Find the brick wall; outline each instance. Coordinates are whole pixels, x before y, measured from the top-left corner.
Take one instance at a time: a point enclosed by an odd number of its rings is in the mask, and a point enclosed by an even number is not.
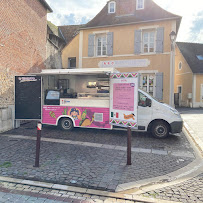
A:
[[[27,74],[33,72],[38,72],[45,67],[44,62],[46,58],[46,43],[47,21],[47,10],[43,6],[38,0],[0,0],[0,66],[0,107],[6,106],[14,103],[14,75],[20,75]]]

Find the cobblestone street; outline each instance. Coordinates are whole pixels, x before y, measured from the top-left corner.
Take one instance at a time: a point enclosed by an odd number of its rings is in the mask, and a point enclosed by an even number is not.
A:
[[[168,187],[163,188],[158,190],[151,191],[147,193],[143,194],[145,195],[143,196],[156,198],[160,199],[176,201],[181,202],[189,202],[187,203],[196,202],[203,202],[203,173],[198,176],[189,180],[184,182],[184,183],[179,184]]]
[[[2,145],[0,147],[1,154],[0,167],[0,175],[4,176],[64,184],[88,188],[98,189],[111,191],[115,191],[119,184],[127,183],[168,174],[181,168],[187,165],[194,160],[193,151],[184,135],[178,136],[171,136],[165,140],[158,140],[147,134],[139,135],[133,132],[132,147],[132,166],[126,166],[126,132],[122,131],[112,131],[85,129],[77,129],[71,132],[62,132],[52,127],[44,128],[42,132],[42,139],[40,161],[40,168],[33,168],[35,153],[35,136],[36,130],[34,124],[26,124],[20,128],[9,132],[4,136],[0,136]]]

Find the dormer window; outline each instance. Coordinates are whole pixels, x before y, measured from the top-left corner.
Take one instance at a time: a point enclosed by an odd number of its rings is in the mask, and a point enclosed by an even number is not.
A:
[[[116,2],[115,1],[111,1],[110,3],[109,1],[108,8],[108,13],[115,13],[116,7]]]
[[[136,4],[137,2],[136,6],[136,10],[139,10],[144,9],[144,0],[137,0]]]

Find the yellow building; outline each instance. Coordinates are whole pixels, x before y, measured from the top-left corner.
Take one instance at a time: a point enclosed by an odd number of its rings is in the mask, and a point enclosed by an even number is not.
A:
[[[175,93],[179,93],[179,105],[181,106],[196,107],[203,107],[203,44],[191,43],[177,42],[176,45],[175,71],[175,80],[174,91]]]
[[[63,68],[97,68],[114,67],[121,72],[140,72],[140,80],[139,84],[140,88],[148,92],[163,102],[169,103],[170,95],[173,95],[173,88],[171,86],[173,80],[170,62],[171,60],[171,43],[169,35],[172,31],[177,33],[181,22],[181,17],[168,12],[161,8],[151,0],[116,0],[112,1],[108,1],[104,8],[88,23],[82,27],[81,27],[79,32],[66,47],[62,50],[62,60]]]

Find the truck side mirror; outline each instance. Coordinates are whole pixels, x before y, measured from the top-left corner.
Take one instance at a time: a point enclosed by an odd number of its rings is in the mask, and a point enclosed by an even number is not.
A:
[[[151,107],[152,102],[151,99],[147,98],[146,99],[146,106]]]

